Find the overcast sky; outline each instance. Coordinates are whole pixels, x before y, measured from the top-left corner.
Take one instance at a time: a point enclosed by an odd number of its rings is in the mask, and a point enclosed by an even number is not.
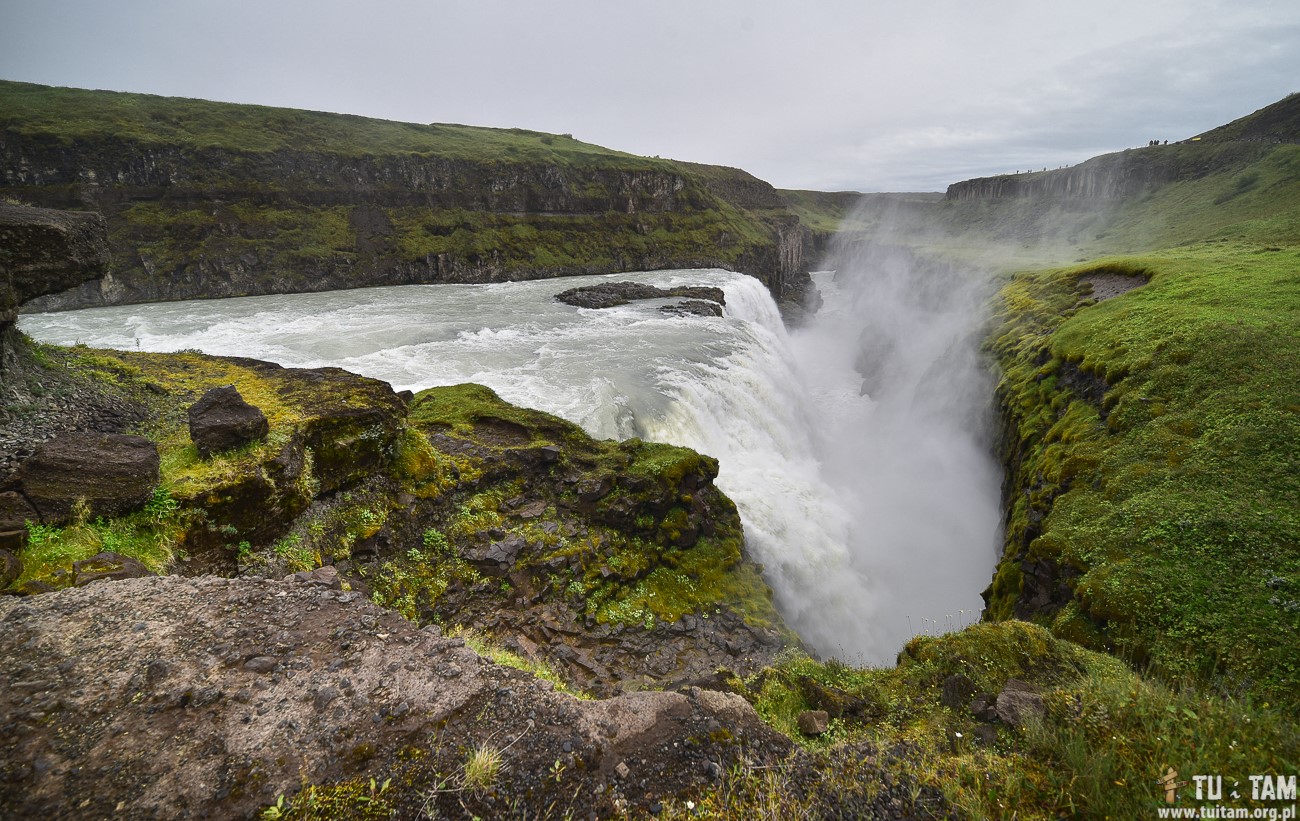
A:
[[[452,122],[572,133],[579,139],[634,153],[737,166],[781,187],[871,191],[937,190],[966,177],[1068,164],[1154,139],[1180,139],[1220,125],[1300,90],[1300,1],[1194,0],[798,0],[367,0],[0,0],[0,78],[351,113],[413,122]]]

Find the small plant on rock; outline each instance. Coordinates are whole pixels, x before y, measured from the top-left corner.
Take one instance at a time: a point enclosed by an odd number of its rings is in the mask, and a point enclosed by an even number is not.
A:
[[[494,784],[502,768],[502,758],[501,751],[489,744],[484,744],[474,749],[466,760],[463,770],[463,777],[464,785],[467,789],[484,792],[490,790]]]

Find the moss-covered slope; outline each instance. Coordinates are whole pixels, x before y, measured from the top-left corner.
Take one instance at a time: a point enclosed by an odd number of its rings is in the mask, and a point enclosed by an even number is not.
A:
[[[1199,246],[1018,276],[1004,288],[994,349],[1004,370],[998,393],[1008,419],[1007,446],[1012,468],[1007,552],[988,595],[991,616],[1032,615],[1065,636],[1154,668],[1171,678],[1230,679],[1240,688],[1291,701],[1300,689],[1300,469],[1295,444],[1300,438],[1300,300],[1294,281],[1300,255],[1296,247],[1204,243]],[[1100,303],[1091,301],[1081,280],[1099,272],[1150,277],[1149,284]]]

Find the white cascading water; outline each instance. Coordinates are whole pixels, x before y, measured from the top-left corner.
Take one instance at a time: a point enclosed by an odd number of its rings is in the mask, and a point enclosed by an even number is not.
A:
[[[820,652],[865,662],[888,663],[910,633],[966,609],[977,613],[978,591],[989,575],[996,518],[996,475],[989,522],[949,504],[953,483],[971,476],[945,478],[944,466],[970,449],[943,431],[909,444],[890,437],[916,435],[900,423],[886,398],[862,397],[855,362],[857,310],[828,311],[808,330],[789,336],[766,289],[752,277],[718,270],[691,270],[485,285],[406,286],[352,291],[126,306],[22,317],[20,327],[39,341],[157,351],[196,348],[212,354],[248,356],[300,367],[337,366],[414,390],[462,382],[486,383],[507,400],[567,417],[602,439],[634,436],[689,446],[720,459],[719,485],[739,506],[751,553],[763,564],[786,621]],[[679,317],[660,313],[659,300],[602,310],[579,310],[552,300],[559,290],[614,279],[661,285],[697,284],[722,286],[728,299],[725,318]],[[947,577],[966,572],[969,563],[944,554],[956,550],[980,556],[982,562],[957,586]],[[898,497],[920,482],[929,511]],[[899,463],[900,452],[917,458],[915,469]],[[853,294],[842,279],[822,286]],[[983,539],[955,544],[983,527]],[[916,514],[916,522],[899,521],[902,509]]]

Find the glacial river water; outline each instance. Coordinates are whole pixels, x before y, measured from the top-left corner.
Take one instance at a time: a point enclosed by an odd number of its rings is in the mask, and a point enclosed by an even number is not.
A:
[[[974,513],[933,504],[955,495],[945,474],[954,442],[918,434],[888,411],[884,400],[863,395],[854,363],[857,327],[853,295],[827,274],[817,275],[830,307],[808,331],[788,334],[765,287],[749,276],[717,270],[689,270],[484,285],[430,285],[112,307],[22,317],[21,330],[44,342],[154,351],[189,349],[270,360],[289,366],[337,366],[411,390],[467,382],[487,384],[512,403],[539,408],[571,420],[598,438],[640,438],[686,445],[720,459],[719,485],[740,509],[750,551],[762,563],[786,620],[818,651],[857,662],[889,663],[910,633],[936,631],[975,619],[993,560],[997,492]],[[604,310],[577,309],[552,299],[559,290],[607,280],[633,280],[657,285],[702,284],[724,288],[727,304],[723,318],[666,315],[652,301]],[[906,494],[919,494],[931,505],[919,510]],[[923,464],[921,474],[898,465]],[[915,520],[899,521],[900,510]]]

